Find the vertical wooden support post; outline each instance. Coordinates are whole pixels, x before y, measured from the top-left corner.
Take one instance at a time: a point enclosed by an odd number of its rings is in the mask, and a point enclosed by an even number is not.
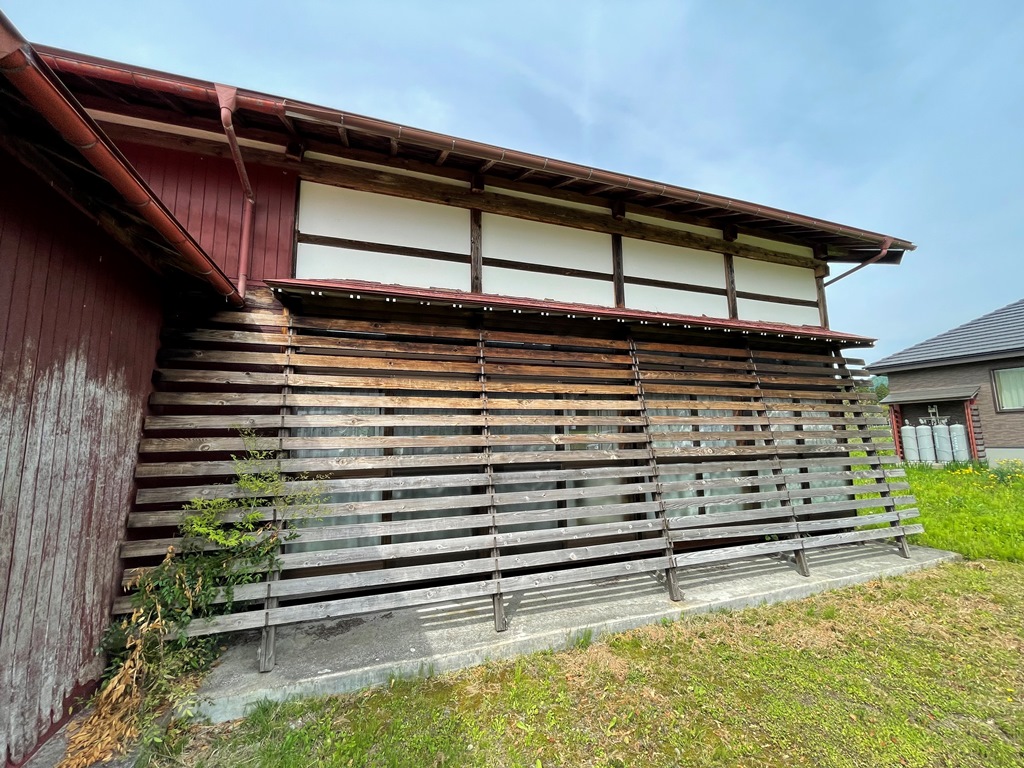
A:
[[[264,602],[264,622],[258,654],[259,672],[271,672],[276,664],[276,626],[269,623],[269,611],[278,607],[279,599],[272,594],[273,584],[280,579],[280,570],[276,568],[267,573],[267,590]],[[286,341],[284,375],[284,385],[282,389],[282,400],[280,408],[281,424],[278,431],[278,446],[277,457],[279,461],[284,457],[283,438],[289,433],[284,423],[284,416],[290,413],[289,396],[291,389],[289,385],[290,376],[293,371],[291,360],[293,352],[293,331],[290,312],[286,307],[281,309],[285,321]],[[280,519],[275,504],[273,514],[273,524],[279,531],[286,523]]]
[[[616,307],[625,307],[624,270],[623,259],[622,236],[619,234],[611,234],[612,250],[612,268],[614,291],[614,299]]]
[[[816,296],[819,312],[819,320],[821,327],[829,328],[829,322],[825,284],[825,279],[829,274],[829,265],[822,263],[815,267]]]
[[[738,305],[736,291],[734,260],[733,254],[723,254],[727,297],[728,312],[731,319],[738,319]]]
[[[819,311],[819,321],[821,326],[825,328],[829,328],[829,320],[826,299],[826,294],[823,275],[816,277],[816,288],[817,300]]]
[[[765,421],[768,428],[768,437],[765,442],[767,446],[776,447],[776,440],[774,434],[775,426],[770,415],[772,405],[766,401],[764,390],[762,389],[756,361],[752,349],[748,346],[748,361],[751,373],[755,380],[756,401],[761,403],[764,407]],[[771,459],[771,470],[775,483],[776,491],[783,492],[788,495],[780,500],[780,507],[788,509],[790,518],[795,524],[799,524],[796,511],[796,505],[793,504],[786,477],[782,470],[777,450]],[[810,572],[805,551],[800,540],[802,536],[797,532],[789,536],[796,543],[793,550],[794,560],[799,574],[805,577],[810,577]]]
[[[678,581],[678,576],[673,562],[674,555],[669,526],[667,512],[664,500],[657,459],[653,443],[653,436],[642,377],[640,369],[635,341],[631,335],[629,342],[631,365],[637,396],[641,409],[648,456],[649,477],[656,487],[652,496],[658,507],[656,513],[662,524],[662,534],[665,544],[664,549],[667,562],[667,566],[664,572],[668,594],[672,601],[681,601],[683,597]]]
[[[482,262],[482,212],[478,209],[470,209],[470,241],[471,293],[483,293]]]
[[[489,510],[491,521],[489,532],[493,542],[491,556],[493,560],[493,578],[496,590],[492,597],[492,604],[495,632],[504,632],[507,628],[507,624],[501,587],[500,548],[497,542],[498,530],[494,497],[495,489],[493,479],[492,449],[490,435],[488,399],[486,369],[485,340],[484,330],[480,330],[478,346],[479,375],[481,402],[481,413],[483,424],[482,433],[484,440],[485,469],[487,478],[487,494],[490,499]]]

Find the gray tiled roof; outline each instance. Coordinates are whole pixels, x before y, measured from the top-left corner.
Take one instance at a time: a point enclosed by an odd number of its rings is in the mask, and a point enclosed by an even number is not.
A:
[[[872,373],[884,373],[889,370],[911,369],[947,360],[951,362],[965,359],[1011,356],[1015,353],[1024,354],[1024,298],[969,322],[886,357],[867,366]]]

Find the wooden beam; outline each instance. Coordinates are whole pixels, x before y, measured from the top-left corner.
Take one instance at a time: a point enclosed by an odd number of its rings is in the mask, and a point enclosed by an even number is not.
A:
[[[399,148],[399,144],[396,138],[391,138],[389,141],[389,152],[390,156],[394,157],[398,155]]]
[[[327,236],[298,233],[298,243],[328,246],[354,250],[407,256],[459,263],[469,263],[471,258],[469,255],[437,250],[394,245]]]
[[[440,151],[436,160],[435,161],[435,166],[440,166],[444,164],[450,154],[450,150],[444,150]]]
[[[550,186],[550,190],[555,190],[563,188],[568,186],[580,180],[574,177],[573,177],[568,177],[555,184]]]

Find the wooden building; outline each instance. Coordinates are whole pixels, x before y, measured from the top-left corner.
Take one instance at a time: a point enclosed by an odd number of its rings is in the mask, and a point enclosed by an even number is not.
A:
[[[889,407],[896,435],[902,425],[937,419],[949,424],[961,424],[967,428],[972,458],[993,463],[1004,460],[1024,460],[1024,300],[1019,300],[871,364],[871,373],[888,376],[890,393],[881,401]],[[897,439],[900,456],[904,455]]]
[[[780,210],[428,132],[335,110],[27,44],[5,22],[0,57],[4,126],[22,126],[3,143],[0,161],[19,185],[4,184],[1,305],[8,314],[0,392],[7,440],[0,553],[4,559],[0,748],[16,763],[60,715],[72,680],[86,684],[98,671],[90,652],[111,613],[128,605],[116,587],[174,545],[184,503],[196,497],[236,497],[231,456],[243,449],[239,426],[260,434],[294,489],[302,472],[326,477],[323,517],[312,522],[286,506],[266,512],[299,534],[281,553],[281,570],[235,592],[244,610],[190,627],[195,634],[262,628],[264,670],[273,665],[273,628],[281,624],[463,598],[490,600],[497,631],[506,628],[505,596],[520,591],[643,573],[660,580],[675,600],[685,566],[768,555],[806,574],[819,548],[872,539],[892,540],[904,554],[916,511],[894,456],[884,411],[856,390],[860,362],[842,353],[872,340],[829,328],[824,286],[832,268],[898,263],[911,242]]]

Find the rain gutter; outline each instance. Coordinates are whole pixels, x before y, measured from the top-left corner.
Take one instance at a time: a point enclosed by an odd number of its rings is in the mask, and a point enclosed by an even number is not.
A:
[[[0,70],[27,100],[58,132],[64,140],[77,149],[88,162],[184,259],[190,273],[206,281],[231,304],[237,307],[244,306],[244,301],[236,288],[166,208],[49,69],[36,55],[32,47],[0,11]]]

